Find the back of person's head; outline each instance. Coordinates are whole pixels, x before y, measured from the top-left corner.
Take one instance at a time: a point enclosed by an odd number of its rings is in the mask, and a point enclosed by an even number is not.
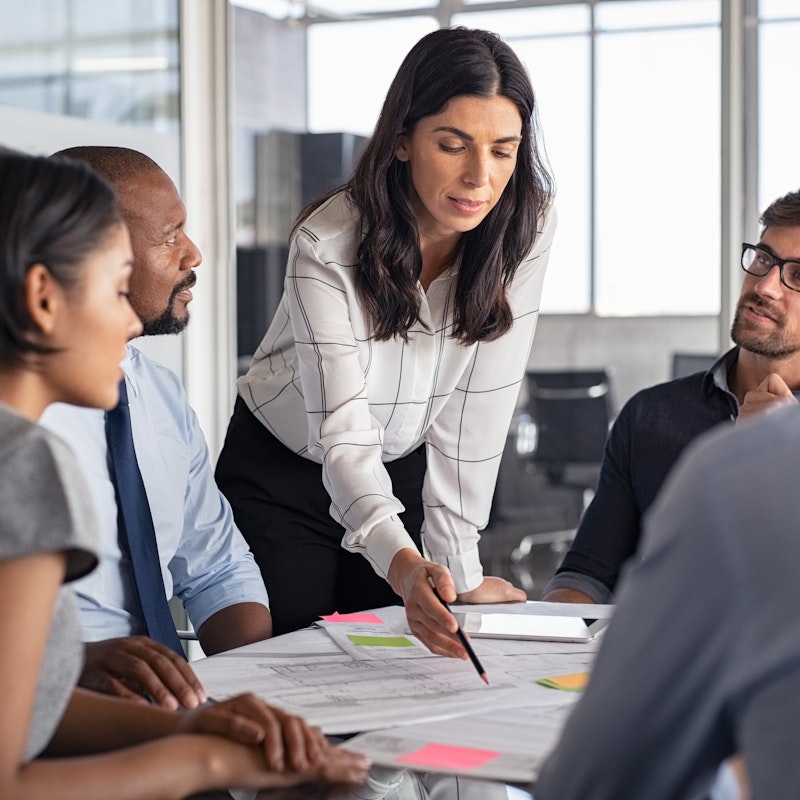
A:
[[[800,190],[788,193],[772,202],[760,217],[760,221],[764,229],[772,227],[787,227],[800,226]]]
[[[84,162],[111,184],[116,187],[120,187],[133,178],[152,170],[157,170],[161,171],[161,167],[151,158],[142,152],[125,147],[113,146],[90,145],[67,148],[54,153],[52,157],[66,158]]]
[[[0,147],[0,365],[21,364],[29,354],[52,352],[34,341],[35,326],[28,313],[24,289],[27,271],[36,264],[43,264],[58,284],[66,290],[77,288],[81,279],[81,262],[101,245],[112,227],[122,222],[114,191],[106,182],[85,165],[59,158],[34,156]]]

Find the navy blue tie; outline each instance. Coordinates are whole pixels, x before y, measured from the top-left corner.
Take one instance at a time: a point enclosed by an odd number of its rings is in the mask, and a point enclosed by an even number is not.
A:
[[[126,385],[124,379],[120,382],[119,404],[105,415],[105,429],[118,507],[118,525],[121,545],[129,550],[143,620],[150,637],[170,647],[183,657],[184,653],[170,612],[159,561],[155,531],[145,488],[136,458],[133,441]]]

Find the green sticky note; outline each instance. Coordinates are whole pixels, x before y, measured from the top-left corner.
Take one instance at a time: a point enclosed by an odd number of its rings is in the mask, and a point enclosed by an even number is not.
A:
[[[348,639],[355,645],[370,647],[415,647],[414,643],[404,636],[388,636],[348,635]]]

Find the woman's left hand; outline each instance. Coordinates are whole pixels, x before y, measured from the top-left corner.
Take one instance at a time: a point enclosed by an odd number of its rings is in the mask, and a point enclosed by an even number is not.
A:
[[[524,602],[528,599],[525,591],[514,586],[508,581],[499,577],[485,576],[482,583],[473,590],[459,594],[457,598],[460,603],[485,604],[515,602]]]

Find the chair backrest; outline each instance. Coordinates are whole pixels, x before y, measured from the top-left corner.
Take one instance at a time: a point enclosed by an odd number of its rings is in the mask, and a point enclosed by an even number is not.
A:
[[[699,371],[704,371],[709,369],[719,357],[718,355],[710,354],[675,352],[672,356],[672,369],[671,374],[673,379],[683,377]]]
[[[611,419],[611,380],[608,370],[597,370],[531,371],[527,372],[528,410],[537,428],[537,444],[532,456],[535,462],[555,466],[573,464],[600,464]]]

